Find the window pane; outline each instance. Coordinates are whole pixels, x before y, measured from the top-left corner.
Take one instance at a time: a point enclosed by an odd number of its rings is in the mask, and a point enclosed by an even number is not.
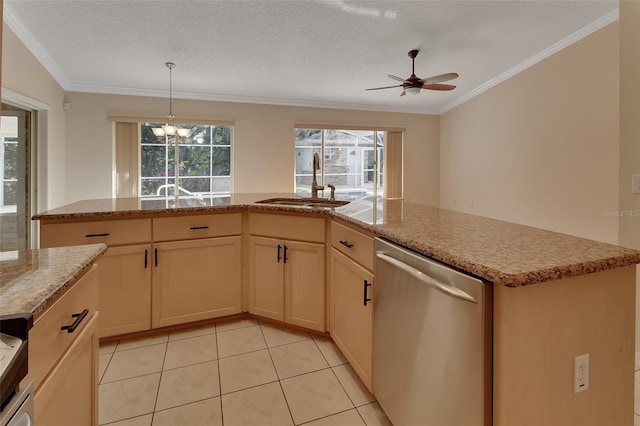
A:
[[[295,192],[307,196],[311,193],[310,185],[311,186],[313,170],[313,154],[316,153],[319,155],[321,170],[317,171],[317,183],[322,186],[322,168],[323,156],[321,151],[322,147],[322,130],[318,129],[295,129]]]
[[[213,193],[229,193],[231,188],[231,147],[232,127],[226,126],[193,125],[183,124],[177,126],[190,129],[190,134],[188,138],[180,138],[178,142],[179,166],[175,169],[176,148],[173,137],[156,137],[152,132],[152,128],[161,126],[151,123],[142,123],[141,128],[141,196],[173,196],[176,189],[163,187],[167,185],[174,185],[174,179],[160,179],[165,177],[169,178],[174,176],[178,176],[178,195],[187,197],[189,192],[201,195]],[[218,180],[219,175],[224,178]],[[157,194],[159,187],[161,193]]]

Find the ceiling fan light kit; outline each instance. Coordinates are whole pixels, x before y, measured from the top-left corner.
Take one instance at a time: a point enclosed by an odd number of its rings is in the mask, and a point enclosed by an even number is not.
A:
[[[400,96],[403,96],[407,94],[414,95],[420,94],[421,89],[441,91],[447,91],[455,89],[456,86],[447,84],[440,84],[440,83],[454,79],[460,76],[456,73],[447,73],[421,79],[415,75],[415,59],[419,52],[419,50],[415,49],[408,52],[408,56],[412,59],[412,72],[411,76],[405,79],[392,75],[388,75],[389,78],[401,82],[399,85],[374,88],[370,88],[365,90],[379,90],[400,87],[403,89]]]

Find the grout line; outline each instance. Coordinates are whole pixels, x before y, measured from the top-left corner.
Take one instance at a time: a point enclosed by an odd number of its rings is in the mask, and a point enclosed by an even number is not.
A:
[[[319,420],[322,419],[328,418],[342,413],[348,412],[353,410],[354,411],[359,414],[359,413],[355,407],[349,409],[340,411],[335,413],[320,417],[303,423],[297,424],[296,425],[296,426],[300,426],[308,424]],[[364,422],[366,426],[366,423],[363,418],[363,422]]]
[[[356,405],[343,384],[340,380],[338,376],[336,374],[333,368],[334,367],[330,367],[331,371],[342,388],[345,393],[355,409],[356,408],[358,407]]]
[[[282,383],[269,348],[267,344],[267,350],[272,363],[272,365],[276,374],[278,386],[279,386],[286,404],[291,420],[294,425],[296,424],[295,420],[291,411],[290,405],[283,388]],[[262,328],[262,324],[260,324],[260,329],[264,340],[266,345],[266,337]]]
[[[213,323],[215,324],[215,328],[216,334],[215,332],[216,352],[217,361],[218,375],[219,394],[220,402],[220,408],[221,422],[223,426],[224,424],[224,411],[222,403],[222,393],[221,372],[220,367],[219,346],[218,341],[217,324]]]
[[[164,363],[165,365],[168,349],[168,334],[167,336],[167,340],[164,357],[163,358],[162,368],[159,381],[158,382],[158,386],[156,390],[156,396],[153,408],[151,423],[153,424],[153,420],[155,416],[155,413],[158,399],[159,395],[159,390],[161,386],[163,377],[164,367]]]

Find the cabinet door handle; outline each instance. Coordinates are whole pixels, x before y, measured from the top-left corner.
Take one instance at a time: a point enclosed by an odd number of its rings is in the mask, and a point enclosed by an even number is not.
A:
[[[287,256],[287,252],[288,248],[285,244],[284,246],[284,257],[283,261],[286,265],[287,260],[288,260]]]
[[[73,333],[80,324],[82,322],[89,312],[89,310],[88,309],[84,309],[81,313],[72,314],[72,318],[76,318],[72,324],[63,326],[61,327],[61,331],[66,329],[67,333]]]
[[[347,242],[349,241],[343,240],[345,241],[341,240],[338,242],[344,246],[348,248],[352,248],[354,244]]]
[[[368,287],[372,285],[370,282],[369,284],[367,280],[364,280],[363,297],[363,305],[366,306],[367,306],[367,302],[372,300],[369,298],[368,297]]]
[[[101,237],[105,237],[111,235],[108,233],[97,233],[93,234],[86,234],[85,237],[88,238]]]
[[[155,267],[159,266],[158,265],[158,251],[156,247],[154,250],[155,263]]]
[[[278,244],[277,247],[277,263],[279,263],[281,259],[281,248],[282,248],[280,244]]]
[[[146,249],[145,248],[144,264],[144,268],[147,269],[148,263],[148,250]]]
[[[189,230],[196,230],[207,229],[210,227],[208,226],[193,226],[189,228],[191,229]]]

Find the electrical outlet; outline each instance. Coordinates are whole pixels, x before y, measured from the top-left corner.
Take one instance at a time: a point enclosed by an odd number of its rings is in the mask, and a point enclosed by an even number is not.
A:
[[[635,194],[640,194],[640,175],[632,175],[632,193]]]
[[[587,390],[589,387],[589,354],[587,353],[574,357],[574,393],[578,393]]]

